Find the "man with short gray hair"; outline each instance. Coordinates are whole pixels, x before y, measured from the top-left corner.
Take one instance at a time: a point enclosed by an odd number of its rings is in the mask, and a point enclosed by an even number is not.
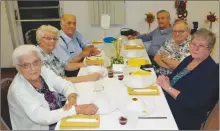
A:
[[[64,14],[62,18],[61,19],[61,24],[60,22],[61,27],[59,41],[58,39],[57,45],[54,51],[53,52],[54,55],[62,61],[66,63],[67,62],[79,63],[82,65],[83,65],[82,60],[86,57],[90,55],[95,55],[100,53],[100,51],[95,48],[94,47],[89,41],[85,40],[83,36],[77,31],[76,30],[76,16],[75,16],[71,14]],[[66,75],[69,76],[76,76],[78,73],[78,71],[74,71],[76,72],[66,72]]]
[[[170,35],[172,30],[170,22],[170,15],[168,11],[164,10],[161,10],[157,12],[158,27],[154,30],[151,32],[147,34],[141,34],[135,38],[142,39],[143,42],[151,41],[151,44],[147,52],[148,52],[149,57],[151,60],[152,63],[153,61],[153,59],[157,52],[164,43],[166,40],[170,38]],[[128,39],[133,38],[130,36],[128,36]]]

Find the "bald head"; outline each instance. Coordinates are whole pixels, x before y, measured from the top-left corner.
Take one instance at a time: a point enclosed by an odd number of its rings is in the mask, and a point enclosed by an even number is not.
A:
[[[72,38],[76,30],[76,16],[75,16],[71,14],[64,14],[61,19],[61,24],[60,22],[61,28],[66,35]]]

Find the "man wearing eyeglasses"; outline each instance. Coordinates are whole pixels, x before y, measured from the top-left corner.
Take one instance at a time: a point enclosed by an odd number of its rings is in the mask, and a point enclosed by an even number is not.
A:
[[[191,40],[190,34],[187,22],[183,20],[179,20],[174,23],[173,28],[172,34],[172,38],[166,41],[165,43],[160,49],[157,53],[154,58],[155,62],[160,66],[156,71],[157,74],[160,75],[167,75],[171,74],[174,69],[178,66],[183,59],[189,55],[189,44]]]
[[[53,52],[54,55],[61,60],[66,63],[66,62],[70,62],[77,63],[82,62],[82,60],[86,57],[90,55],[96,55],[100,53],[100,51],[95,48],[90,42],[85,40],[81,34],[77,31],[76,30],[76,18],[74,15],[70,14],[64,14],[61,20],[60,26],[61,24],[60,36],[55,49]],[[66,75],[69,76],[76,76],[78,73],[78,71],[76,71],[72,74],[71,72],[66,72]]]

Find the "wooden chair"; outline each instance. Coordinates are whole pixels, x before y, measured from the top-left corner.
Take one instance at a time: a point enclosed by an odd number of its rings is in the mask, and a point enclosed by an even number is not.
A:
[[[29,44],[37,45],[36,36],[36,29],[32,29],[28,31],[25,33],[25,35],[26,43]]]
[[[214,108],[210,113],[206,121],[205,122],[204,124],[203,122],[201,129],[204,130],[219,130],[220,129],[219,126],[219,101],[215,106]]]
[[[10,119],[9,110],[7,96],[9,87],[13,79],[14,78],[5,78],[1,80],[1,119],[0,119],[2,124],[3,124],[6,129],[7,127],[7,130],[12,130],[11,122]]]

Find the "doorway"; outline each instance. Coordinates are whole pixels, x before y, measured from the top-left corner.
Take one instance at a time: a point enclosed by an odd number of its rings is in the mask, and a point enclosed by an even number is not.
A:
[[[31,44],[27,40],[27,38],[32,38],[28,36],[33,34],[32,39],[32,44],[36,44],[35,33],[37,28],[41,26],[42,25],[51,25],[59,29],[60,29],[60,19],[62,15],[63,11],[62,5],[64,4],[60,1],[8,1],[7,6],[6,6],[8,9],[8,13],[10,13],[10,17],[9,20],[11,21],[12,27],[12,33],[14,33],[14,41],[16,42],[16,46],[24,44]]]

